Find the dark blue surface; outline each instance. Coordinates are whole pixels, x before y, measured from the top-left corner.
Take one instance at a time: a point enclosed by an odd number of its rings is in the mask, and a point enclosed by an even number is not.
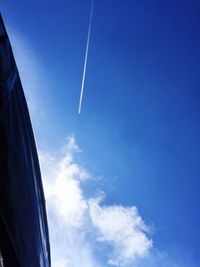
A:
[[[1,17],[0,20],[0,216],[8,233],[11,242],[19,263],[20,267],[50,267],[50,252],[47,221],[44,196],[38,159],[36,148],[29,115],[22,87],[10,44]]]

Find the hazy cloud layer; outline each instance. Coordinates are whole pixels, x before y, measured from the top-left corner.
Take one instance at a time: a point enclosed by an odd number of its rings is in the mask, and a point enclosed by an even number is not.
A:
[[[29,46],[24,38],[17,33],[11,30],[9,32],[9,36],[11,43],[12,48],[14,53],[16,62],[20,75],[26,97],[27,100],[29,105],[29,110],[30,108],[33,115],[37,112],[37,108],[39,99],[36,94],[37,94],[41,86],[41,76],[42,78],[40,64],[38,63],[37,58],[30,49]]]

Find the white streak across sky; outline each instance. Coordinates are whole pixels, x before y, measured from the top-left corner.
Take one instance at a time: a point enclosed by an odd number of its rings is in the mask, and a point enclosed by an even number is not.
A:
[[[86,47],[85,56],[83,72],[82,79],[81,89],[80,96],[78,112],[80,114],[81,112],[83,96],[85,81],[86,71],[87,67],[88,55],[89,46],[90,42],[90,38],[92,22],[94,7],[94,0],[92,0],[91,5],[90,17],[88,31]]]

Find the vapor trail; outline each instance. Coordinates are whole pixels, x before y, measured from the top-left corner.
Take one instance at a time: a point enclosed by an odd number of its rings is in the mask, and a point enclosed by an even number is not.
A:
[[[82,103],[84,88],[86,72],[87,66],[88,54],[90,39],[91,30],[93,14],[94,6],[94,0],[92,0],[91,5],[91,9],[89,23],[87,39],[85,55],[84,65],[82,79],[81,89],[80,96],[78,112],[80,115],[81,111]]]

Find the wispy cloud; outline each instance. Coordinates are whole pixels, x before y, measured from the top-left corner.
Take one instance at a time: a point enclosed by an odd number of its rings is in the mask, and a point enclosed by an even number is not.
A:
[[[18,69],[23,88],[26,98],[34,130],[37,135],[36,140],[38,144],[43,144],[44,136],[48,134],[48,130],[47,127],[49,114],[46,111],[46,102],[44,98],[45,93],[43,92],[48,92],[52,90],[52,86],[49,86],[50,82],[46,78],[46,74],[45,67],[39,62],[37,53],[32,48],[30,43],[24,36],[17,32],[11,27],[8,26],[8,32],[12,48]]]
[[[104,248],[104,255],[107,259],[108,264],[119,266],[126,266],[133,262],[138,258],[146,256],[152,247],[152,243],[147,234],[149,229],[142,219],[139,215],[136,207],[110,206],[102,205],[103,200],[101,195],[106,195],[101,193],[97,196],[88,198],[84,197],[84,192],[81,185],[87,180],[91,179],[88,172],[74,161],[74,154],[80,151],[75,141],[74,137],[69,137],[66,147],[65,155],[58,159],[46,153],[40,152],[40,159],[48,210],[53,262],[59,266],[101,266],[101,256],[95,256],[101,247],[107,248],[107,252]]]
[[[33,52],[29,47],[29,44],[25,41],[27,40],[17,33],[11,28],[10,30],[9,28],[9,36],[11,43],[16,62],[20,75],[26,97],[27,100],[32,114],[34,114],[37,112],[37,108],[39,99],[37,95],[41,86],[42,81],[40,73],[41,69],[36,57]]]

